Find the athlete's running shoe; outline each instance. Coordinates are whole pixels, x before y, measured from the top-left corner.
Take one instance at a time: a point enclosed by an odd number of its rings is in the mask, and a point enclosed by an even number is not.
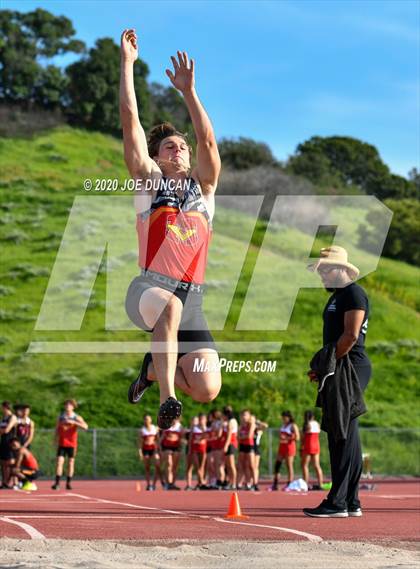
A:
[[[160,429],[166,430],[170,428],[176,419],[180,418],[182,411],[182,403],[173,397],[169,397],[160,407],[157,419],[157,423]]]
[[[68,490],[72,490],[73,488],[70,482],[67,482],[66,485],[66,489]]]
[[[28,481],[24,483],[22,487],[22,490],[27,491],[34,491],[38,490],[38,488],[35,483]]]
[[[59,490],[60,489],[60,485],[58,483],[54,483],[51,487],[51,489],[55,490]]]
[[[144,357],[139,375],[136,379],[130,386],[128,392],[128,401],[133,404],[138,403],[143,396],[146,391],[153,383],[153,382],[147,379],[147,372],[149,364],[152,362],[152,355],[149,351]]]

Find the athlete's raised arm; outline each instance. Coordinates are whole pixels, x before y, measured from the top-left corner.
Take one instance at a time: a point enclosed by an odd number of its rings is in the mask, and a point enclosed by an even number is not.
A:
[[[138,57],[138,51],[137,36],[134,29],[123,30],[121,37],[121,62],[120,85],[120,118],[123,131],[124,152],[125,162],[130,173],[133,178],[146,178],[156,174],[161,174],[160,168],[157,165],[149,156],[146,136],[143,128],[140,122],[134,86],[134,64]]]
[[[178,60],[173,55],[171,58],[174,68],[174,73],[167,68],[166,73],[170,79],[174,87],[179,90],[182,94],[189,112],[195,133],[197,144],[197,165],[193,172],[195,171],[204,194],[212,193],[215,191],[221,167],[221,163],[214,131],[210,120],[202,104],[199,99],[195,89],[194,70],[194,59],[189,60],[187,53],[178,51]]]

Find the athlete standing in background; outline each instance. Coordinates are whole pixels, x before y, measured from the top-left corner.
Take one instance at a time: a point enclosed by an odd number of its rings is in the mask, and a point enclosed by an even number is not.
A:
[[[64,412],[59,416],[56,427],[55,437],[57,446],[56,477],[51,489],[58,490],[60,486],[60,479],[63,473],[63,467],[66,456],[68,460],[67,469],[66,489],[71,491],[72,487],[71,482],[74,474],[75,460],[77,451],[78,437],[78,429],[80,428],[84,430],[88,430],[88,425],[81,416],[76,414],[77,402],[73,399],[64,401]]]

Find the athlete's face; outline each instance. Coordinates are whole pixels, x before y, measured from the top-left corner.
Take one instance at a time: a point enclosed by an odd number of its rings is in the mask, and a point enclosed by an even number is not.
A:
[[[159,153],[157,157],[157,162],[161,167],[170,166],[171,163],[178,168],[176,169],[188,170],[190,167],[190,154],[188,146],[185,140],[179,136],[173,135],[162,140],[159,147]]]
[[[65,406],[65,410],[67,414],[72,414],[74,411],[74,407],[71,403],[67,403]]]
[[[245,423],[249,422],[251,418],[251,416],[249,412],[248,411],[244,411],[242,414],[242,421]]]
[[[144,418],[144,425],[147,426],[151,424],[152,423],[152,419],[150,415],[146,415]]]
[[[291,419],[287,416],[282,416],[282,420],[285,425],[289,424],[290,420]]]
[[[200,427],[206,427],[207,425],[207,417],[205,416],[200,416],[199,421]]]

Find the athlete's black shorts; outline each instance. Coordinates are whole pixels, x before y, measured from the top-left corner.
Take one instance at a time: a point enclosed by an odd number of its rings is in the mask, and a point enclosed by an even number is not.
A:
[[[254,444],[254,451],[256,455],[261,456],[261,452],[260,445]]]
[[[207,348],[216,350],[214,340],[210,332],[202,310],[203,294],[176,288],[175,290],[168,287],[161,283],[158,283],[143,275],[134,278],[128,287],[125,304],[127,314],[131,321],[138,327],[147,332],[151,332],[154,330],[149,328],[142,318],[139,312],[139,303],[141,296],[145,290],[157,286],[173,293],[176,297],[180,299],[183,305],[183,310],[180,324],[178,332],[178,346],[179,348],[178,359],[191,351],[203,348]]]
[[[240,444],[239,447],[239,452],[245,453],[249,453],[254,452],[254,445],[242,444]]]
[[[224,454],[226,455],[224,456],[234,455],[236,450],[236,447],[232,444],[230,444],[227,450]]]
[[[163,444],[161,445],[162,451],[173,452],[180,452],[181,447],[179,446],[174,447],[165,445],[166,444]]]
[[[0,460],[8,461],[9,460],[14,459],[14,454],[12,450],[7,443],[4,443],[0,445]]]
[[[59,447],[57,452],[57,456],[61,456],[63,457],[67,456],[69,458],[73,458],[75,455],[75,450],[77,450],[73,447]]]
[[[142,452],[143,455],[146,456],[150,457],[153,456],[158,453],[157,449],[143,449]]]

